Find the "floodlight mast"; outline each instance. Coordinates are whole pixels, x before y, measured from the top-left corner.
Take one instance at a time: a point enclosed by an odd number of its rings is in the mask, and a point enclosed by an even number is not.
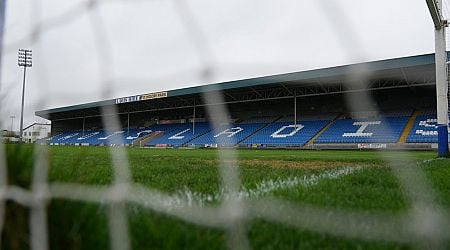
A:
[[[447,66],[447,59],[445,35],[445,29],[448,25],[448,21],[443,18],[442,11],[442,0],[426,0],[427,5],[434,23],[435,29],[435,54],[436,76],[436,85],[437,107],[438,140],[438,156],[441,157],[448,155],[448,126],[449,122],[448,111],[448,89]]]
[[[19,142],[23,144],[23,122],[24,104],[25,92],[26,72],[26,68],[28,67],[32,67],[32,51],[27,49],[19,49],[18,56],[18,63],[19,67],[23,67],[23,76],[22,93],[21,114],[20,123],[20,127]]]

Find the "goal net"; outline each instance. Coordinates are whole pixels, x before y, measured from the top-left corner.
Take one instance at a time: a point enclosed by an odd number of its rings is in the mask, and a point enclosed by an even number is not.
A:
[[[347,62],[364,62],[371,58],[365,35],[374,31],[361,32],[359,23],[371,11],[364,9],[359,17],[349,13],[344,1],[313,1],[309,3],[242,1],[214,3],[185,0],[138,0],[134,1],[112,0],[45,1],[8,1],[1,24],[3,32],[1,84],[1,123],[6,128],[19,96],[18,82],[23,78],[16,65],[17,49],[32,47],[34,64],[27,74],[33,84],[27,87],[26,120],[30,122],[31,111],[100,99],[104,100],[146,91],[150,87],[155,92],[177,88],[185,82],[205,84],[200,99],[205,113],[203,117],[193,114],[190,121],[208,120],[217,152],[218,193],[212,195],[186,190],[163,191],[135,180],[132,176],[128,148],[118,146],[108,147],[109,157],[112,166],[110,184],[84,184],[49,179],[52,163],[48,144],[34,144],[31,175],[28,188],[23,186],[10,164],[13,157],[21,164],[28,162],[18,156],[7,155],[6,144],[0,144],[0,229],[3,233],[2,241],[10,241],[12,227],[5,222],[15,214],[7,211],[17,206],[27,211],[27,226],[19,241],[28,242],[31,249],[49,249],[53,239],[48,228],[53,204],[61,200],[105,207],[105,232],[109,240],[108,247],[112,249],[133,249],[130,235],[135,231],[130,225],[134,213],[130,206],[138,206],[140,212],[145,211],[203,228],[211,228],[226,234],[222,245],[229,249],[250,249],[249,228],[252,222],[260,220],[288,226],[298,230],[355,240],[391,242],[426,248],[442,248],[449,242],[450,217],[438,198],[423,169],[425,162],[417,160],[412,153],[385,151],[382,143],[361,143],[360,150],[367,147],[382,148],[377,156],[389,167],[408,203],[407,208],[400,212],[385,213],[328,207],[284,199],[272,194],[278,189],[295,186],[310,187],[324,180],[336,179],[366,169],[364,165],[351,168],[327,169],[316,174],[263,181],[251,187],[244,187],[237,147],[219,147],[239,143],[233,135],[247,128],[240,126],[225,127],[235,122],[229,103],[230,95],[208,83],[224,81],[229,75],[238,78],[296,70],[301,62],[304,69]],[[359,129],[344,135],[343,139],[366,137],[368,127],[385,123],[387,118],[379,106],[374,106],[374,93],[371,89],[373,64],[350,65],[346,74],[337,80],[343,82],[342,96],[349,114],[378,118],[351,124]],[[100,108],[103,133],[110,135],[122,130],[125,123],[118,105],[107,105]],[[284,138],[296,133],[304,128],[297,116],[297,92],[289,94],[295,102],[294,124],[286,124],[270,133],[271,138]],[[320,44],[311,51],[306,50],[275,53],[283,47],[310,46]],[[268,59],[289,54],[302,60],[286,60],[284,64],[271,63]],[[121,137],[104,137],[106,145],[122,145]],[[201,131],[202,127],[189,127],[172,136],[180,138],[193,130]],[[86,213],[80,220],[88,221],[99,214]],[[348,59],[344,60],[331,59],[324,65],[319,61],[333,56]],[[327,46],[338,51],[333,55],[319,55],[328,51]],[[317,81],[315,86],[325,89],[334,87]],[[294,29],[303,35],[293,39],[289,35]],[[249,95],[263,95],[249,87]],[[81,165],[76,176],[95,169],[83,170]],[[88,124],[83,120],[83,137]],[[393,133],[393,127],[387,127],[386,134]],[[78,164],[69,157],[67,163]],[[107,179],[108,173],[98,172]],[[232,64],[233,57],[241,61]],[[164,154],[153,157],[164,159]],[[85,98],[86,93],[96,93]],[[14,108],[7,105],[14,102]]]

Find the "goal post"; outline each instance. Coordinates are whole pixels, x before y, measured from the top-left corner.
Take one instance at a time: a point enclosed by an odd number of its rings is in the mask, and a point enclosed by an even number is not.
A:
[[[431,15],[435,28],[435,56],[436,78],[437,113],[438,147],[438,157],[445,157],[448,153],[448,118],[448,88],[447,65],[447,56],[446,49],[445,28],[447,23],[442,14],[442,0],[426,0],[427,5]]]

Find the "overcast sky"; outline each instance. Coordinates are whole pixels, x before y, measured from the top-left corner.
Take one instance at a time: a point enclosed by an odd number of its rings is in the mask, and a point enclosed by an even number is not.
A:
[[[428,53],[434,52],[434,35],[432,22],[424,0],[188,0],[104,0],[89,9],[83,0],[8,0],[4,44],[1,85],[4,128],[10,128],[10,115],[16,115],[14,128],[18,129],[20,110],[22,71],[17,65],[17,49],[22,48],[33,49],[33,66],[27,73],[25,125],[42,120],[33,115],[36,110],[90,102],[104,99],[206,84],[210,82],[224,81],[346,64],[367,60],[376,60]],[[212,78],[207,81],[200,74],[207,64],[213,70]],[[109,92],[105,93],[105,81],[110,86]]]

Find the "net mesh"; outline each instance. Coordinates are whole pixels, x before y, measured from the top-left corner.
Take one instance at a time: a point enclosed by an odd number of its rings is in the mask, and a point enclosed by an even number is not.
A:
[[[49,249],[49,242],[47,206],[51,200],[58,199],[103,204],[108,206],[108,226],[111,249],[130,249],[129,224],[126,209],[127,204],[137,204],[148,210],[153,211],[194,224],[223,230],[227,236],[226,246],[230,249],[250,249],[246,224],[255,219],[261,219],[286,225],[303,230],[356,239],[390,241],[409,244],[425,248],[442,248],[450,238],[450,218],[447,211],[438,204],[434,193],[421,168],[421,164],[414,161],[412,156],[406,153],[393,157],[381,150],[380,155],[392,169],[407,197],[411,202],[409,209],[400,214],[391,215],[363,212],[348,211],[336,208],[328,208],[257,195],[262,190],[242,192],[237,158],[237,154],[234,149],[218,149],[218,156],[222,195],[217,198],[219,205],[212,206],[207,203],[192,202],[192,198],[195,194],[176,195],[170,194],[132,182],[126,149],[114,146],[109,149],[114,174],[112,185],[84,185],[72,183],[56,183],[47,181],[49,164],[48,159],[48,147],[44,145],[35,145],[32,183],[30,189],[8,184],[5,150],[4,145],[0,143],[0,231],[5,219],[5,205],[7,201],[13,201],[30,209],[30,245],[32,249],[40,250]],[[118,79],[110,79],[114,74],[112,45],[105,28],[105,22],[100,9],[109,3],[135,4],[154,1],[89,0],[76,2],[62,14],[32,24],[29,32],[25,32],[21,40],[3,45],[3,54],[16,53],[17,48],[23,46],[39,47],[47,32],[61,28],[87,14],[99,63],[100,85],[104,99],[110,97]],[[194,72],[201,79],[206,82],[211,81],[216,71],[216,60],[211,51],[209,43],[196,18],[193,6],[188,0],[172,1],[175,6],[173,10],[180,18],[183,27],[201,62],[202,67]],[[315,2],[335,32],[335,37],[341,44],[347,56],[358,61],[364,61],[366,53],[361,39],[353,29],[352,22],[347,19],[341,2],[320,0]],[[226,104],[220,105],[207,105],[207,112],[216,119],[211,121],[214,130],[218,131],[223,123],[231,123]],[[370,68],[363,66],[354,68],[346,81],[349,89],[368,85]],[[350,109],[354,108],[372,110],[370,92],[363,92],[358,95],[347,95],[346,100]],[[119,118],[115,115],[102,116],[104,128],[111,133],[121,129]],[[219,91],[211,91],[203,95],[204,104],[223,103],[223,94]],[[32,11],[37,15],[43,11],[40,1],[32,1]],[[45,65],[41,65],[39,76],[44,84],[49,72]],[[117,113],[114,106],[102,108],[102,114],[112,114]],[[110,144],[120,145],[117,137],[112,137]],[[35,105],[44,106],[47,98],[43,98]],[[302,185],[310,185],[315,180],[303,180]],[[331,172],[328,176],[338,176],[343,173]],[[300,182],[291,179],[291,184]],[[289,185],[284,182],[276,185]],[[31,20],[43,20],[38,17]],[[344,26],[346,33],[342,32]]]

